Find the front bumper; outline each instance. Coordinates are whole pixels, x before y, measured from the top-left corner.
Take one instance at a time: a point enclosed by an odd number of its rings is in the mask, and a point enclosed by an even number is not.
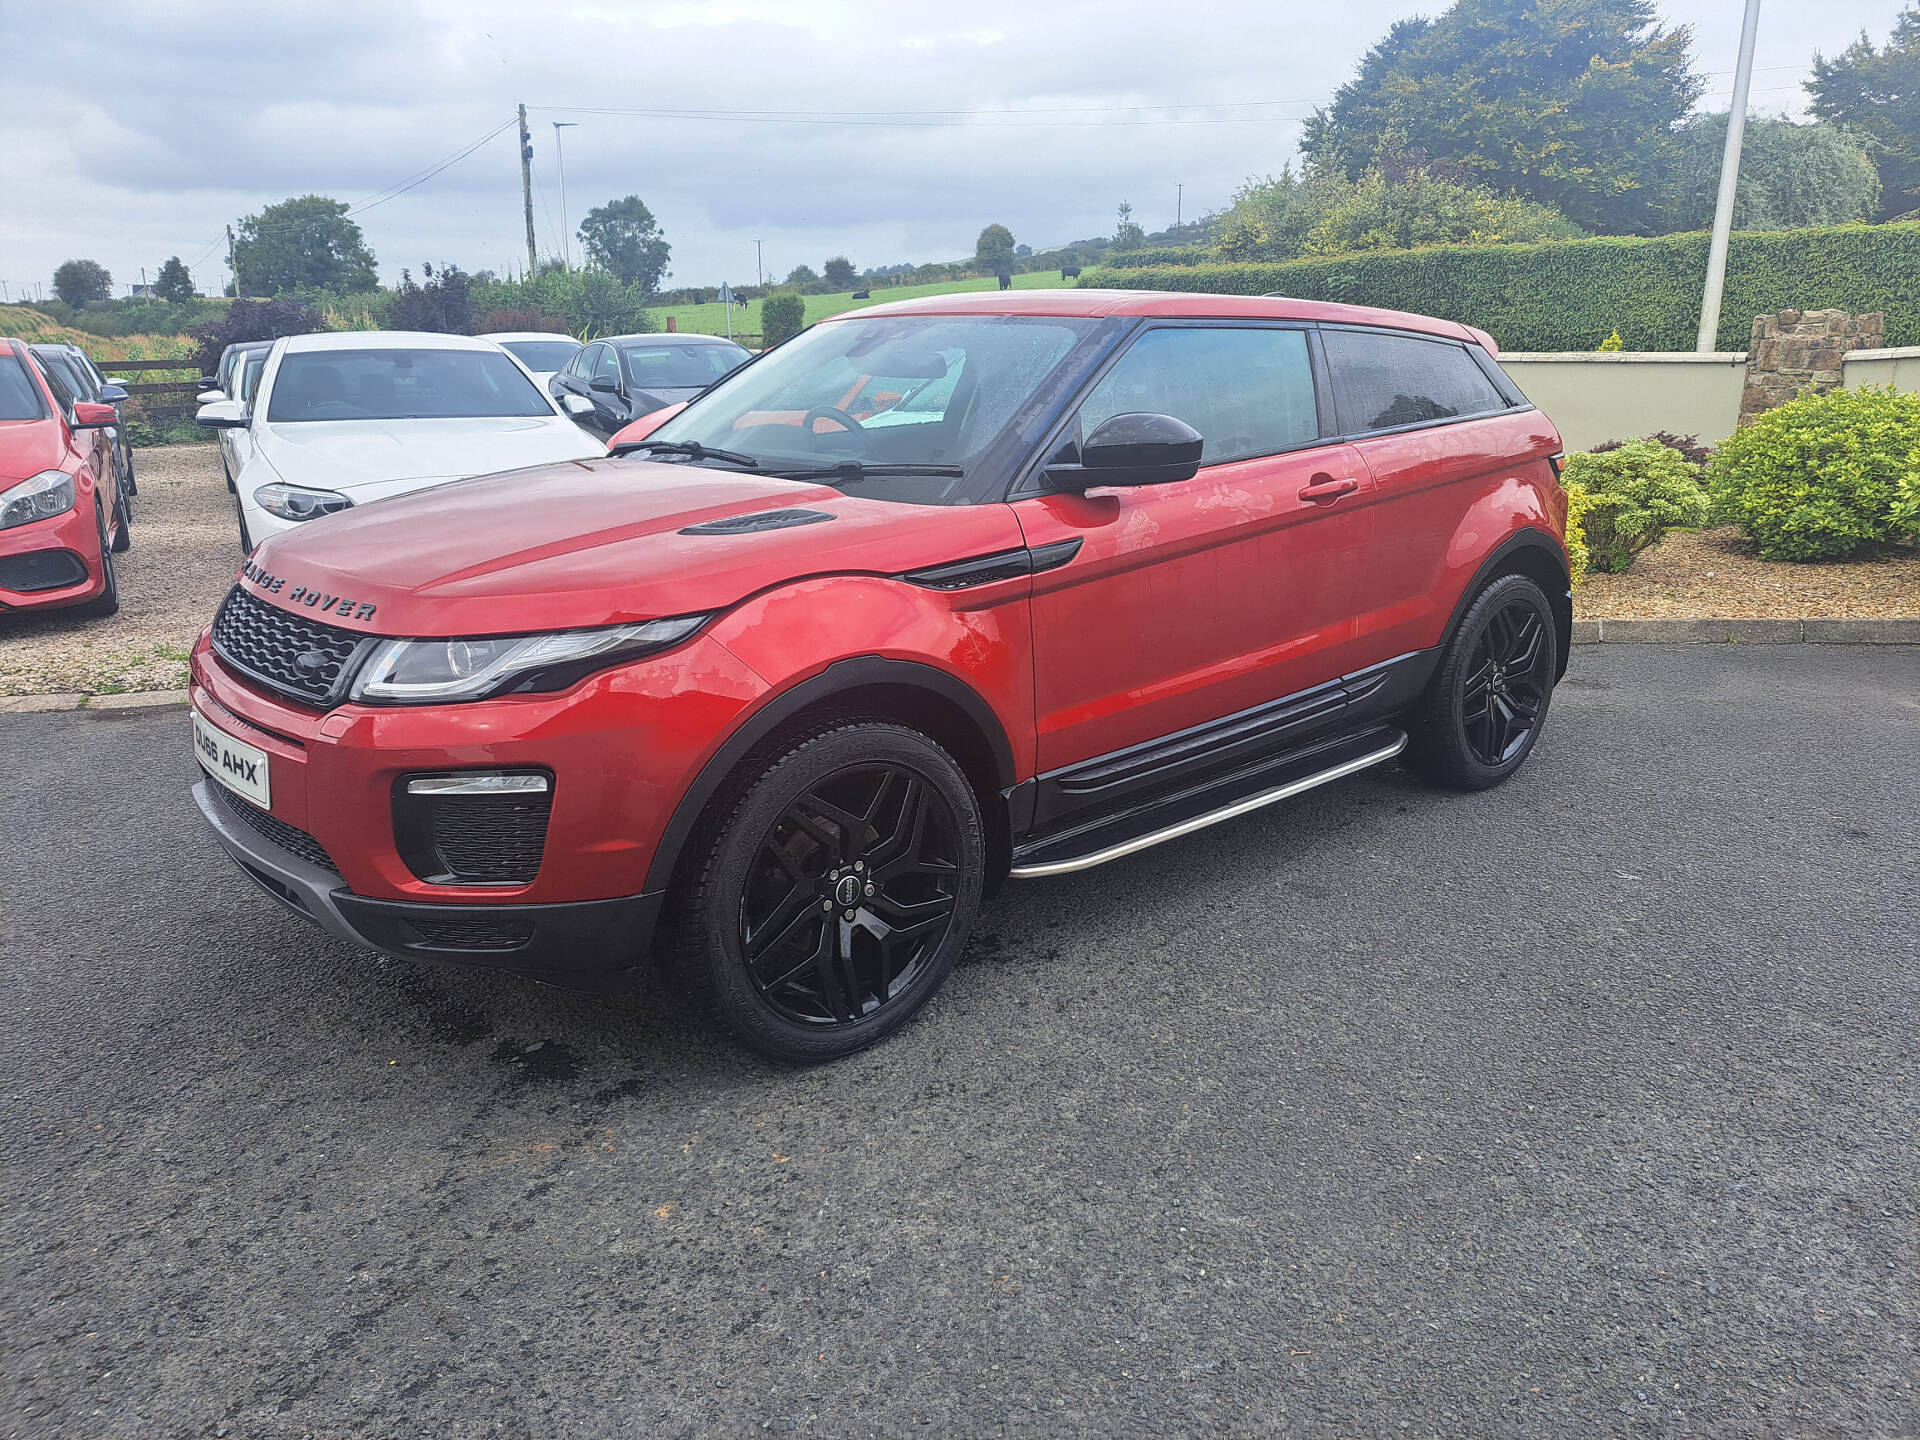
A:
[[[657,893],[611,899],[537,904],[463,904],[382,899],[353,894],[337,875],[290,852],[230,818],[213,792],[213,782],[202,778],[191,790],[204,819],[237,866],[279,903],[339,939],[397,956],[497,969],[565,988],[601,992],[617,989],[647,954],[665,895]]]
[[[105,587],[105,573],[99,554],[98,528],[90,501],[62,514],[0,532],[0,610],[38,610],[83,603],[100,595]]]

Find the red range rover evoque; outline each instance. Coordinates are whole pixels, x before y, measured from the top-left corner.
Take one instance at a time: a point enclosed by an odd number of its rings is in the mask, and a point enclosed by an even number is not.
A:
[[[885,1037],[937,991],[996,885],[1092,867],[1395,758],[1438,786],[1496,785],[1527,759],[1567,661],[1571,614],[1556,431],[1498,368],[1489,336],[1456,323],[1361,307],[1207,295],[1031,291],[942,297],[874,307],[821,323],[743,367],[608,457],[474,479],[327,516],[261,545],[192,654],[192,716],[200,808],[236,862],[270,894],[338,937],[398,955],[488,965],[573,988],[610,989],[657,947],[719,1022],[746,1045],[791,1061],[834,1058]]]

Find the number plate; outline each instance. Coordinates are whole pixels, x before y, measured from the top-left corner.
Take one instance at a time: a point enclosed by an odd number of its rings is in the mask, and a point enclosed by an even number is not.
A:
[[[270,808],[271,798],[268,754],[262,750],[232,737],[206,719],[196,707],[192,710],[193,741],[196,758],[211,777],[231,790],[264,809]]]

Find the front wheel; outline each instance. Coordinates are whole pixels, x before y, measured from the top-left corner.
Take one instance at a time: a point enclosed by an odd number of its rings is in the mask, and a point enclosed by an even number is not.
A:
[[[772,1058],[805,1064],[840,1058],[883,1039],[909,1020],[939,990],[967,938],[981,903],[986,861],[985,832],[974,791],[956,762],[934,741],[906,727],[877,720],[849,720],[795,735],[756,754],[715,820],[693,842],[694,867],[680,902],[678,956],[681,979],[710,1015],[740,1042]]]
[[[1483,790],[1503,781],[1520,767],[1532,750],[1547,715],[1557,667],[1558,645],[1554,615],[1545,593],[1528,577],[1511,573],[1495,580],[1474,600],[1444,652],[1429,686],[1408,718],[1407,766],[1430,784],[1457,790]]]
[[[75,607],[76,613],[87,617],[103,618],[116,614],[119,607],[117,574],[104,511],[96,499],[96,524],[104,589],[101,594]]]

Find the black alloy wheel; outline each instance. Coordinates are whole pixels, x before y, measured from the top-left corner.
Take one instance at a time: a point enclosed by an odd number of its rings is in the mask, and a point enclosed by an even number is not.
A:
[[[95,510],[101,569],[105,587],[100,595],[75,607],[76,613],[91,617],[108,617],[118,612],[117,570],[110,541],[104,509],[96,497]]]
[[[746,1044],[778,1059],[815,1062],[851,1053],[888,1035],[930,999],[950,969],[978,910],[984,873],[984,832],[972,788],[951,757],[924,735],[883,721],[850,721],[789,739],[737,796],[730,812],[704,840],[705,861],[685,900],[681,934],[683,975],[720,1021]]]
[[[116,491],[111,547],[115,553],[125,553],[131,546],[131,506],[128,493],[123,483]]]
[[[1535,582],[1520,574],[1497,577],[1472,602],[1447,646],[1425,693],[1405,718],[1409,737],[1404,763],[1424,780],[1449,789],[1478,790],[1500,783],[1522,765],[1536,743],[1549,709],[1559,656],[1556,621],[1546,596]]]

